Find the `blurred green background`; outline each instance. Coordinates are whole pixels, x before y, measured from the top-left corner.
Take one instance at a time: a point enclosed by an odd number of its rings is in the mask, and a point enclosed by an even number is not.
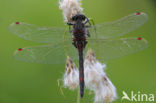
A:
[[[29,41],[24,40],[14,35],[8,31],[8,26],[13,22],[17,21],[21,21],[42,26],[64,26],[63,18],[61,12],[58,7],[58,0],[0,0],[0,103],[76,103],[77,91],[70,91],[66,89],[64,90],[66,98],[63,97],[60,92],[57,83],[57,79],[62,77],[65,69],[65,65],[48,65],[38,64],[24,63],[17,61],[13,59],[13,53],[17,48],[22,47],[36,45],[36,44]],[[83,3],[84,11],[87,16],[93,18],[96,23],[115,20],[134,12],[141,11],[147,13],[149,17],[147,23],[140,28],[126,35],[127,36],[142,36],[146,38],[149,42],[149,47],[143,51],[110,61],[106,62],[107,64],[107,68],[106,72],[108,76],[112,81],[117,88],[118,98],[114,103],[121,103],[122,91],[126,91],[129,95],[132,90],[136,92],[156,94],[156,0],[85,0],[81,3]],[[94,98],[93,99],[93,95],[89,95],[86,93],[81,103],[92,103]],[[128,101],[124,100],[123,103],[129,103]]]

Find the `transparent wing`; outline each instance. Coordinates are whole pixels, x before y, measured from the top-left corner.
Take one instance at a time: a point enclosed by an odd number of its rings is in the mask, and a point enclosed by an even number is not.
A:
[[[60,42],[61,41],[63,36],[65,32],[65,28],[53,27],[40,27],[35,25],[22,22],[16,22],[14,23],[13,23],[9,26],[9,30],[13,33],[22,38],[28,40],[35,42],[44,43],[53,43],[51,44],[58,42]],[[68,32],[65,33],[68,33],[68,34],[66,38],[71,38],[71,36]]]
[[[60,43],[55,45],[46,45],[30,47],[23,48],[19,48],[19,49],[15,51],[14,56],[14,58],[20,61],[25,62],[39,63],[44,64],[56,64],[65,63],[66,57],[69,56],[74,60],[77,60],[78,56],[77,58],[77,51],[74,47],[70,42],[66,42],[66,46],[64,48],[64,44]]]
[[[105,39],[97,40],[89,40],[89,44],[88,48],[94,49],[93,50],[98,59],[101,59],[99,60],[103,61],[116,58],[120,57],[136,52],[144,49],[148,46],[148,42],[144,39],[139,37],[139,38],[134,37],[132,38],[125,38],[115,39],[103,40]]]
[[[112,38],[124,35],[125,34],[136,29],[145,23],[148,19],[148,18],[147,14],[141,12],[135,13],[134,13],[120,19],[116,21],[105,23],[103,23],[95,25],[96,29],[96,34],[93,29],[95,28],[91,28],[90,31],[94,34],[91,34],[91,38],[101,38],[105,39],[108,38]]]

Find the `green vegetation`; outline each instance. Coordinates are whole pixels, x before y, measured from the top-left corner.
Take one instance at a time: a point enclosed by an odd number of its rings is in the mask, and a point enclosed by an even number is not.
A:
[[[62,95],[57,84],[57,79],[62,78],[63,74],[65,70],[65,65],[52,65],[25,63],[17,61],[13,58],[13,52],[17,49],[21,47],[39,45],[39,44],[24,40],[14,35],[8,31],[8,27],[12,22],[19,21],[25,22],[42,26],[65,26],[63,20],[62,14],[58,7],[58,0],[0,0],[0,103],[76,103],[77,97],[77,90],[73,91],[69,91],[68,89],[63,89],[65,95],[65,99]],[[149,47],[142,51],[117,59],[111,61],[107,61],[107,68],[106,72],[108,76],[117,88],[118,100],[114,103],[121,103],[122,92],[123,90],[130,94],[132,90],[137,92],[140,91],[143,93],[151,93],[156,94],[156,84],[155,80],[156,76],[156,45],[156,29],[156,2],[153,0],[90,0],[83,0],[83,5],[85,14],[90,18],[93,18],[96,23],[115,20],[132,13],[140,11],[147,13],[149,17],[148,22],[138,29],[128,34],[123,37],[143,37],[147,39],[149,43]],[[84,98],[80,103],[93,103],[93,94],[89,95],[86,89]],[[124,100],[123,103],[128,103],[128,101]]]

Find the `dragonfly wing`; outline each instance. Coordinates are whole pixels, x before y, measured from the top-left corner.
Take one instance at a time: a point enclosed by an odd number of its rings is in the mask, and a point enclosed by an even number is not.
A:
[[[147,14],[146,14],[142,12],[138,13],[134,13],[120,19],[116,21],[105,23],[103,23],[95,25],[96,29],[96,33],[91,34],[91,38],[101,38],[105,39],[108,38],[112,38],[116,37],[121,36],[136,29],[145,23],[148,19],[148,18]],[[91,31],[92,32],[94,31],[93,29],[95,28],[91,28],[90,32]]]
[[[104,39],[98,40],[89,40],[90,45],[90,49],[91,47],[95,53],[95,54],[99,60],[103,61],[116,58],[124,56],[128,54],[130,54],[144,49],[147,48],[148,44],[148,43],[145,39],[141,38],[136,38],[136,37],[134,38],[124,38],[116,39],[102,40]]]
[[[22,38],[28,40],[41,43],[53,43],[51,44],[58,42],[60,42],[62,39],[63,35],[65,32],[65,28],[51,27],[40,27],[35,25],[22,22],[15,22],[17,23],[13,23],[9,26],[9,30],[13,33]],[[70,36],[69,32],[66,38],[70,37],[71,39],[71,34]]]
[[[70,56],[70,57],[74,62],[78,62],[79,58],[78,57],[79,54],[78,53],[77,47],[76,49],[72,43],[72,40],[66,40],[63,44],[64,50],[66,55],[69,56]]]
[[[39,63],[42,64],[58,64],[65,63],[66,57],[69,56],[66,54],[70,54],[69,55],[72,59],[75,59],[75,57],[77,58],[76,54],[77,56],[76,50],[72,50],[76,48],[72,48],[72,44],[70,44],[66,45],[66,49],[64,49],[64,44],[60,43],[61,44],[51,45],[45,45],[39,46],[29,47],[21,48],[15,51],[14,56],[14,58],[20,61],[25,62]]]

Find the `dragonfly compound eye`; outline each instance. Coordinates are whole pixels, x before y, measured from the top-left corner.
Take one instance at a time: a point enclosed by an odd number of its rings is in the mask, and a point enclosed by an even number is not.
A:
[[[85,15],[82,15],[82,20],[85,20],[86,19]]]
[[[72,18],[72,21],[75,21],[76,19],[76,17],[74,15]]]

